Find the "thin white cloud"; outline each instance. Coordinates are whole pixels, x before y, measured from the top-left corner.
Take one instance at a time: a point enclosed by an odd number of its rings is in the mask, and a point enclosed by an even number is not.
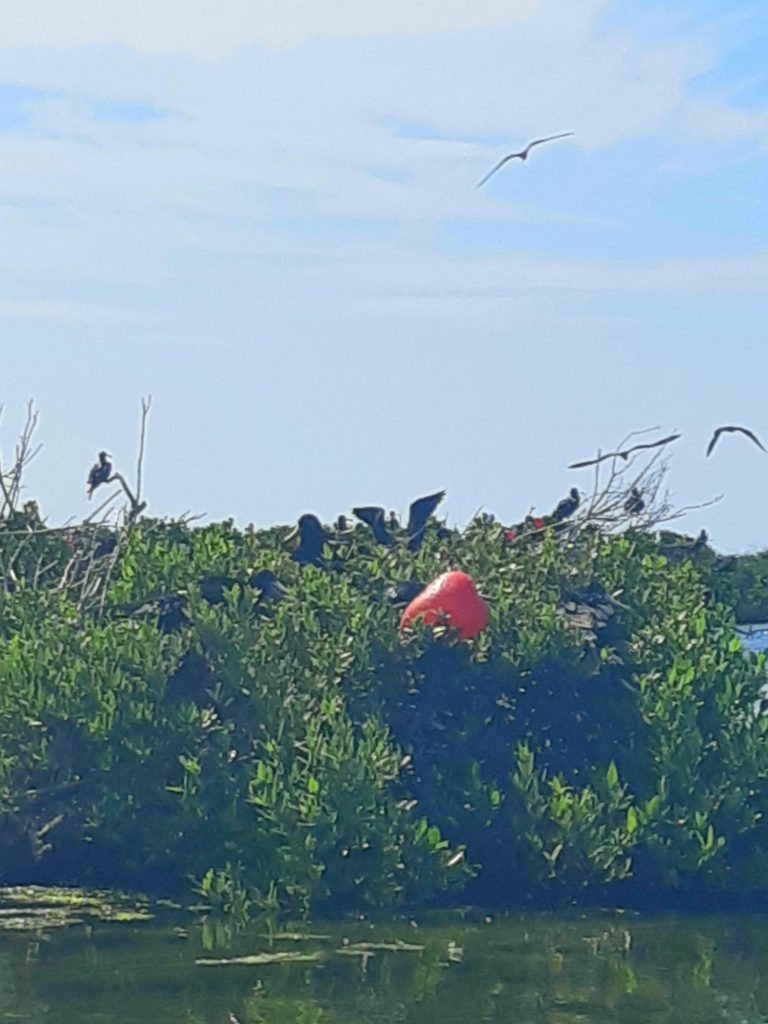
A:
[[[41,47],[77,47],[95,44],[119,44],[149,54],[188,54],[205,58],[221,58],[240,46],[257,43],[275,47],[291,46],[310,39],[422,34],[449,30],[507,26],[534,15],[540,0],[345,0],[156,0],[71,0],[65,5],[59,0],[27,0],[23,3],[5,3],[0,18],[0,37],[5,46]]]
[[[322,325],[317,309],[383,311],[454,318],[458,325],[525,294],[766,294],[766,257],[685,259],[685,241],[670,249],[670,227],[654,192],[666,187],[654,165],[679,154],[679,133],[686,137],[686,159],[695,160],[703,122],[719,137],[749,140],[762,131],[764,114],[720,105],[709,120],[691,85],[716,59],[694,41],[659,46],[601,25],[602,0],[543,0],[536,11],[508,3],[458,4],[393,5],[387,29],[381,5],[325,4],[323,27],[315,8],[292,23],[321,38],[306,47],[225,52],[238,42],[276,41],[292,22],[273,5],[256,8],[184,3],[185,16],[165,22],[176,3],[137,7],[105,2],[68,4],[66,17],[47,2],[29,1],[35,17],[51,16],[39,39],[7,4],[0,17],[0,43],[6,79],[42,90],[21,130],[0,135],[0,204],[3,220],[0,278],[10,302],[0,309],[6,320],[93,321],[136,307],[143,315],[141,327],[185,336],[218,321],[241,332],[293,314]],[[539,150],[527,165],[516,163],[487,190],[474,187],[508,143],[528,140],[533,132],[576,129],[576,138]],[[170,113],[164,120],[115,124],[91,116],[91,101],[101,99],[137,101]],[[642,202],[645,259],[636,258],[631,227]],[[442,138],[412,138],[396,130],[405,121],[436,129]],[[493,23],[497,31],[417,33],[459,25]],[[100,41],[122,44],[124,48],[45,49]],[[621,162],[620,145],[635,148],[639,159]],[[147,55],[159,43],[184,55]],[[397,24],[411,39],[384,37]],[[223,54],[215,65],[190,56]],[[508,254],[488,259],[490,244]]]

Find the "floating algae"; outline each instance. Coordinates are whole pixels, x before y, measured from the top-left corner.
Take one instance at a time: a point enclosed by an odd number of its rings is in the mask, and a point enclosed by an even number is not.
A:
[[[411,944],[401,941],[396,941],[392,942],[368,942],[346,943],[339,949],[335,952],[351,954],[359,954],[378,951],[401,952],[421,952],[426,948],[422,945]]]
[[[117,893],[64,888],[49,888],[37,886],[0,887],[0,931],[37,931],[81,924],[86,920],[95,920],[119,922],[151,921],[153,915],[146,900]]]
[[[195,960],[195,964],[201,966],[242,965],[264,965],[280,963],[290,963],[317,962],[324,958],[320,952],[305,953],[295,952],[282,952],[270,953],[264,952],[249,955],[220,959],[199,958]]]

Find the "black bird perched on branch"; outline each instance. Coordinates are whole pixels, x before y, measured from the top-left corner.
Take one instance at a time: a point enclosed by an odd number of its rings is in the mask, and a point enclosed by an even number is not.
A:
[[[484,184],[503,166],[510,161],[517,158],[524,162],[526,161],[531,150],[537,146],[558,139],[574,135],[574,132],[566,132],[544,138],[535,140],[528,144],[523,150],[509,154],[497,163],[478,183],[478,188]]]
[[[710,456],[722,433],[727,432],[738,432],[743,434],[748,438],[762,450],[766,451],[765,447],[751,430],[740,426],[727,425],[719,427],[716,429],[710,441],[706,451],[706,457]]]
[[[101,451],[98,456],[98,461],[90,470],[87,481],[88,493],[88,498],[91,498],[94,490],[102,484],[108,482],[112,474],[112,464],[109,460],[111,457],[107,452]]]
[[[310,513],[304,513],[299,519],[296,527],[284,538],[289,541],[299,537],[299,544],[291,556],[293,560],[301,564],[323,565],[322,550],[328,542],[328,536],[318,517]]]
[[[645,502],[639,488],[635,486],[631,490],[624,504],[624,510],[631,516],[635,516],[640,515],[645,508]]]
[[[636,451],[657,448],[675,441],[682,436],[678,433],[666,437],[654,442],[637,444],[627,449],[607,453],[599,456],[593,459],[581,461],[568,466],[569,469],[583,468],[596,465],[608,459],[615,458],[621,458],[625,461],[628,460],[629,456]]]
[[[559,523],[573,515],[579,507],[580,501],[580,495],[578,489],[574,487],[570,491],[569,496],[561,500],[556,507],[550,517],[554,523]]]

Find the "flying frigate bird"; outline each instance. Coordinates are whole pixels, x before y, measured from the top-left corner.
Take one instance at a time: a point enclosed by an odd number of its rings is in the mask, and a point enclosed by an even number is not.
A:
[[[500,160],[478,183],[477,188],[481,187],[502,167],[511,160],[518,158],[525,162],[532,148],[551,141],[574,135],[574,132],[566,132],[535,140],[529,143],[523,150],[509,154]]]
[[[759,447],[761,450],[766,451],[766,449],[754,433],[750,430],[740,426],[728,425],[719,427],[716,429],[710,441],[706,451],[706,457],[710,456],[722,433],[727,432],[738,432],[743,434]]]
[[[633,452],[640,450],[650,449],[663,446],[679,439],[681,434],[673,434],[654,442],[637,444],[627,449],[606,453],[593,459],[578,462],[568,465],[569,469],[585,468],[594,465],[611,458],[621,458],[626,461]]]

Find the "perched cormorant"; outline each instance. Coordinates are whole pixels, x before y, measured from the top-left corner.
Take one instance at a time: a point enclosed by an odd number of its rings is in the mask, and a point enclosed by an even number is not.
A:
[[[645,508],[645,502],[638,487],[632,487],[631,491],[624,504],[624,510],[631,516],[636,516],[641,514]]]
[[[91,469],[87,478],[88,498],[91,498],[94,490],[102,484],[107,482],[111,476],[112,472],[112,463],[108,460],[112,457],[104,451],[101,451],[98,456],[98,462]]]
[[[318,517],[310,513],[304,513],[299,519],[296,527],[284,538],[289,541],[299,536],[299,544],[291,556],[293,560],[301,564],[323,565],[322,551],[328,540],[328,536]]]
[[[556,523],[559,523],[573,515],[578,508],[580,503],[580,495],[578,489],[574,487],[570,490],[569,496],[560,501],[551,515],[551,520]]]
[[[722,433],[727,432],[738,432],[743,434],[748,438],[762,450],[766,451],[764,446],[753,432],[746,428],[738,426],[729,425],[718,427],[715,431],[710,441],[706,451],[706,457],[710,456]]]

